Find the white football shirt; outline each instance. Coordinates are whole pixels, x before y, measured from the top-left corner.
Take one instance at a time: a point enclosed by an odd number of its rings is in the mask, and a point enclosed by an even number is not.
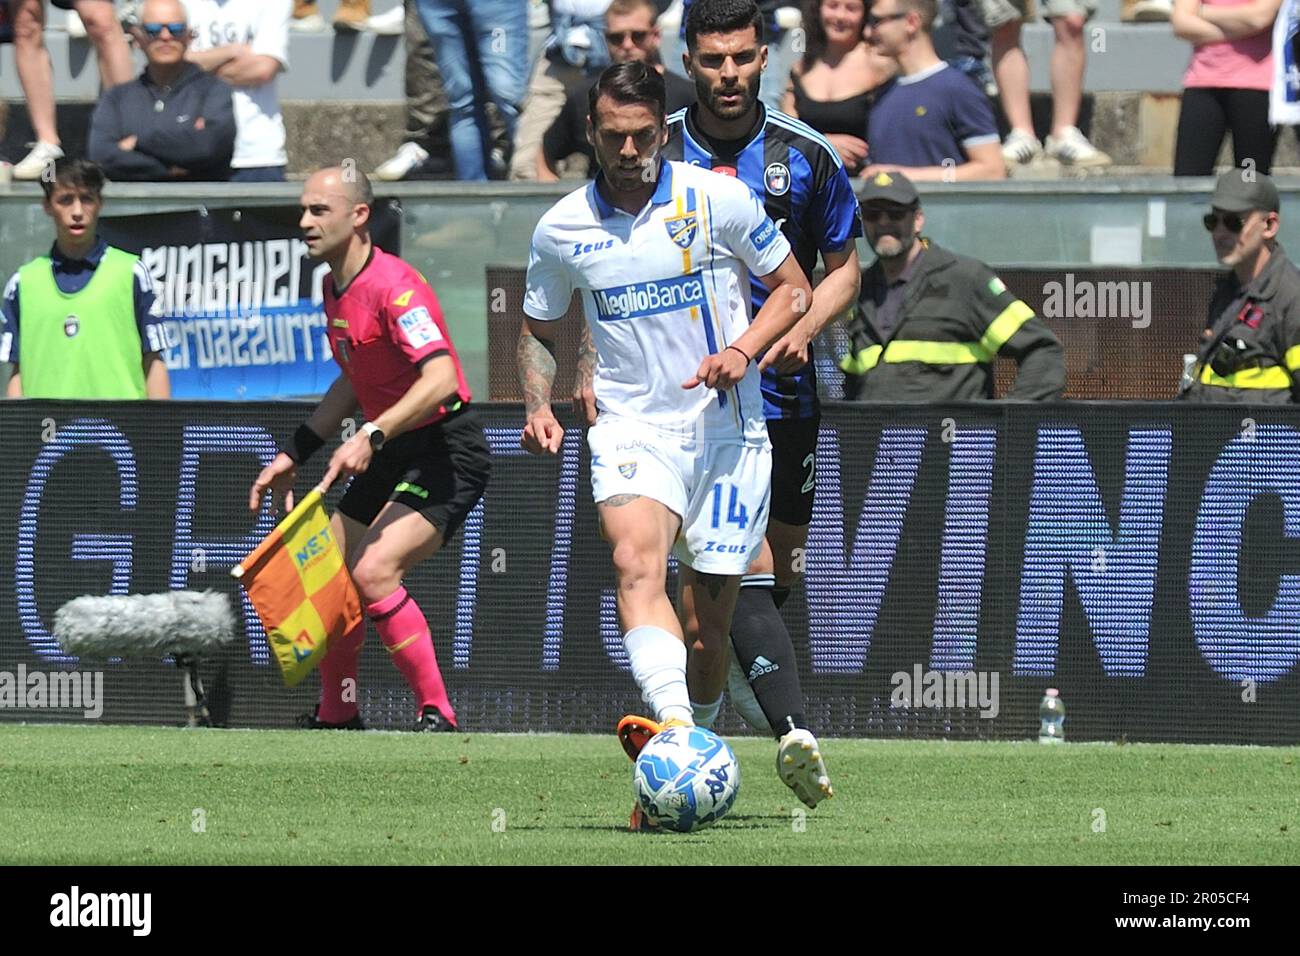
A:
[[[698,432],[707,440],[764,440],[766,432],[757,365],[752,362],[744,379],[726,393],[700,386],[689,390],[682,388],[706,356],[723,350],[746,330],[751,320],[750,273],[760,276],[775,272],[789,253],[789,244],[748,188],[738,180],[679,162],[663,162],[655,191],[646,207],[633,216],[606,203],[594,182],[564,197],[541,218],[534,232],[523,309],[531,319],[557,321],[567,312],[574,290],[579,291],[598,357],[593,386],[600,412],[640,421],[673,432]]]
[[[271,56],[288,69],[289,24],[293,0],[183,0],[194,35],[190,48],[200,52],[231,44],[248,44],[253,54]],[[285,129],[277,89],[278,77],[259,87],[232,87],[237,133],[231,165],[235,169],[287,165]]]

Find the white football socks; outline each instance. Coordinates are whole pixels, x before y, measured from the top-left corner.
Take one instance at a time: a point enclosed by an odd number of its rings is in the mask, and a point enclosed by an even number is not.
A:
[[[670,632],[652,625],[643,625],[628,631],[624,638],[625,648],[631,663],[632,673],[645,701],[659,722],[676,719],[692,723],[692,711],[687,688],[686,673],[687,653],[684,643]]]
[[[691,705],[696,725],[702,727],[711,729],[719,713],[724,696],[720,694],[716,700],[710,703],[704,704],[692,701]]]

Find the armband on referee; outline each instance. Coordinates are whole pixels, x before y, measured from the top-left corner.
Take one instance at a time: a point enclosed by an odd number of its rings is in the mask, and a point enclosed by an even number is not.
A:
[[[290,448],[280,449],[297,464],[303,464],[325,444],[324,440],[314,433],[306,424],[302,424],[295,431]]]

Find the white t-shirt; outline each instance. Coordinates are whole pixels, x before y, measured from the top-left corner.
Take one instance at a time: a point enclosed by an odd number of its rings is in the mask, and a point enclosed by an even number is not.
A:
[[[231,44],[247,44],[254,54],[271,56],[288,69],[289,22],[292,10],[292,0],[183,0],[194,35],[190,48],[200,52]],[[287,165],[284,124],[277,92],[278,76],[260,87],[233,87],[233,102],[237,132],[231,165],[235,169]]]
[[[693,377],[705,356],[721,351],[745,332],[751,320],[750,273],[761,276],[774,272],[789,254],[789,244],[748,188],[738,180],[683,163],[664,162],[655,192],[646,207],[634,216],[607,204],[593,183],[564,197],[541,218],[534,232],[523,309],[533,320],[559,320],[569,307],[574,289],[579,290],[598,356],[594,385],[599,412],[633,419],[672,432],[696,432],[707,440],[767,440],[757,365],[752,362],[745,379],[725,393],[701,385],[687,391],[681,384]]]

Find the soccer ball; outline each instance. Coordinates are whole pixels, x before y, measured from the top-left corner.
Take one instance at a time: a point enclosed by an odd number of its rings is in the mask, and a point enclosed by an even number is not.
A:
[[[740,783],[740,768],[729,745],[711,730],[698,727],[673,727],[658,734],[645,744],[636,761],[633,776],[634,795],[645,814],[660,827],[679,832],[689,832],[722,818],[731,808],[738,794]]]

